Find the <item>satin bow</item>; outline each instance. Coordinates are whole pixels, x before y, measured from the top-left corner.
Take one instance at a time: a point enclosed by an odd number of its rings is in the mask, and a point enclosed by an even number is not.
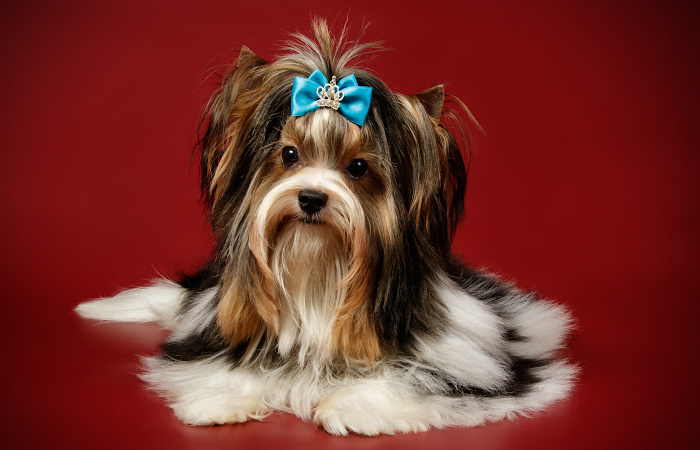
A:
[[[292,85],[291,106],[291,116],[302,116],[321,107],[330,107],[337,110],[350,121],[362,127],[371,103],[372,87],[364,86],[359,86],[354,74],[349,75],[339,80],[337,85],[329,83],[326,77],[319,70],[315,70],[308,78],[295,77]],[[324,103],[324,94],[329,94],[332,101],[328,102],[328,95],[325,96],[326,102]],[[336,105],[332,106],[326,103],[332,103],[335,94]]]

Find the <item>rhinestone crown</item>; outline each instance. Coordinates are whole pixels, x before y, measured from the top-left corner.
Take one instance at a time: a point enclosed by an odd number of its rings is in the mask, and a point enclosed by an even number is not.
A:
[[[336,84],[336,77],[332,76],[330,82],[321,87],[320,85],[317,89],[317,94],[319,98],[316,103],[322,107],[328,107],[337,110],[339,107],[340,103],[344,97],[344,93],[340,91],[339,87]]]

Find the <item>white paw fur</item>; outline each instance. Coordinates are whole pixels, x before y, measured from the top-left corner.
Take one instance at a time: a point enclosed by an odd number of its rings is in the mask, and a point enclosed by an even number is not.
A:
[[[215,359],[187,362],[173,362],[156,357],[142,358],[147,371],[140,376],[151,388],[165,398],[177,417],[183,422],[190,425],[209,425],[244,422],[251,419],[260,420],[270,412],[263,399],[264,386],[258,376],[244,369],[232,370],[225,361]]]
[[[346,435],[350,432],[370,436],[381,434],[407,433],[425,431],[435,424],[429,416],[430,412],[420,407],[420,402],[416,396],[399,385],[393,386],[391,382],[386,380],[370,380],[358,382],[354,385],[341,388],[321,401],[317,407],[314,416],[314,422],[323,427],[327,432],[337,435]]]
[[[249,420],[262,420],[269,412],[259,398],[254,396],[243,397],[221,394],[215,396],[189,401],[185,399],[178,400],[170,405],[176,415],[183,423],[195,426],[219,425],[245,422]]]

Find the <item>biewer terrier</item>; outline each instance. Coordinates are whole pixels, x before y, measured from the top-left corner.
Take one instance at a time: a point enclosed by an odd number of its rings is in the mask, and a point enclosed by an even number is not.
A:
[[[373,434],[423,431],[432,427],[471,426],[537,411],[568,394],[576,375],[576,367],[556,357],[573,322],[566,309],[455,261],[450,251],[452,237],[462,212],[466,183],[465,163],[457,141],[443,123],[450,113],[444,110],[446,96],[441,85],[415,95],[395,94],[376,76],[348,65],[359,55],[373,49],[373,44],[348,43],[343,35],[334,40],[323,20],[314,22],[314,38],[296,34],[284,49],[287,53],[272,63],[264,60],[245,47],[206,108],[201,136],[201,186],[217,241],[216,254],[202,270],[177,282],[158,280],[151,286],[123,291],[116,296],[83,303],[76,308],[81,316],[101,320],[157,322],[172,332],[158,356],[144,358],[143,380],[166,399],[178,418],[190,425],[226,424],[262,418],[276,409],[316,422],[331,434]]]

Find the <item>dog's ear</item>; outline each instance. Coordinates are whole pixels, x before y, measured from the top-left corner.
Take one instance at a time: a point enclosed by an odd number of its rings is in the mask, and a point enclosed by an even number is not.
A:
[[[236,139],[241,136],[237,132],[247,121],[259,100],[256,93],[261,85],[266,61],[255,54],[251,49],[243,45],[232,65],[229,73],[224,76],[218,89],[212,96],[202,116],[199,145],[201,153],[201,185],[203,196],[210,204],[220,195],[227,184],[231,168],[235,158],[233,150],[237,143]]]
[[[449,119],[454,116],[453,103],[462,104],[452,96],[445,109],[446,96],[443,85],[438,85],[414,95],[399,96],[406,108],[406,124],[411,128],[410,132],[404,134],[409,141],[405,148],[414,153],[406,164],[411,169],[413,182],[409,200],[409,216],[416,225],[416,232],[419,236],[428,237],[431,242],[432,247],[449,250],[450,241],[462,212],[464,195],[466,187],[466,169],[462,153],[455,139],[445,126],[441,123],[441,119]]]
[[[443,84],[440,84],[417,94],[415,96],[429,115],[436,120],[439,121],[442,114],[445,96]]]
[[[237,59],[235,65],[236,68],[256,66],[267,64],[267,61],[257,56],[250,48],[245,45],[242,45]]]

